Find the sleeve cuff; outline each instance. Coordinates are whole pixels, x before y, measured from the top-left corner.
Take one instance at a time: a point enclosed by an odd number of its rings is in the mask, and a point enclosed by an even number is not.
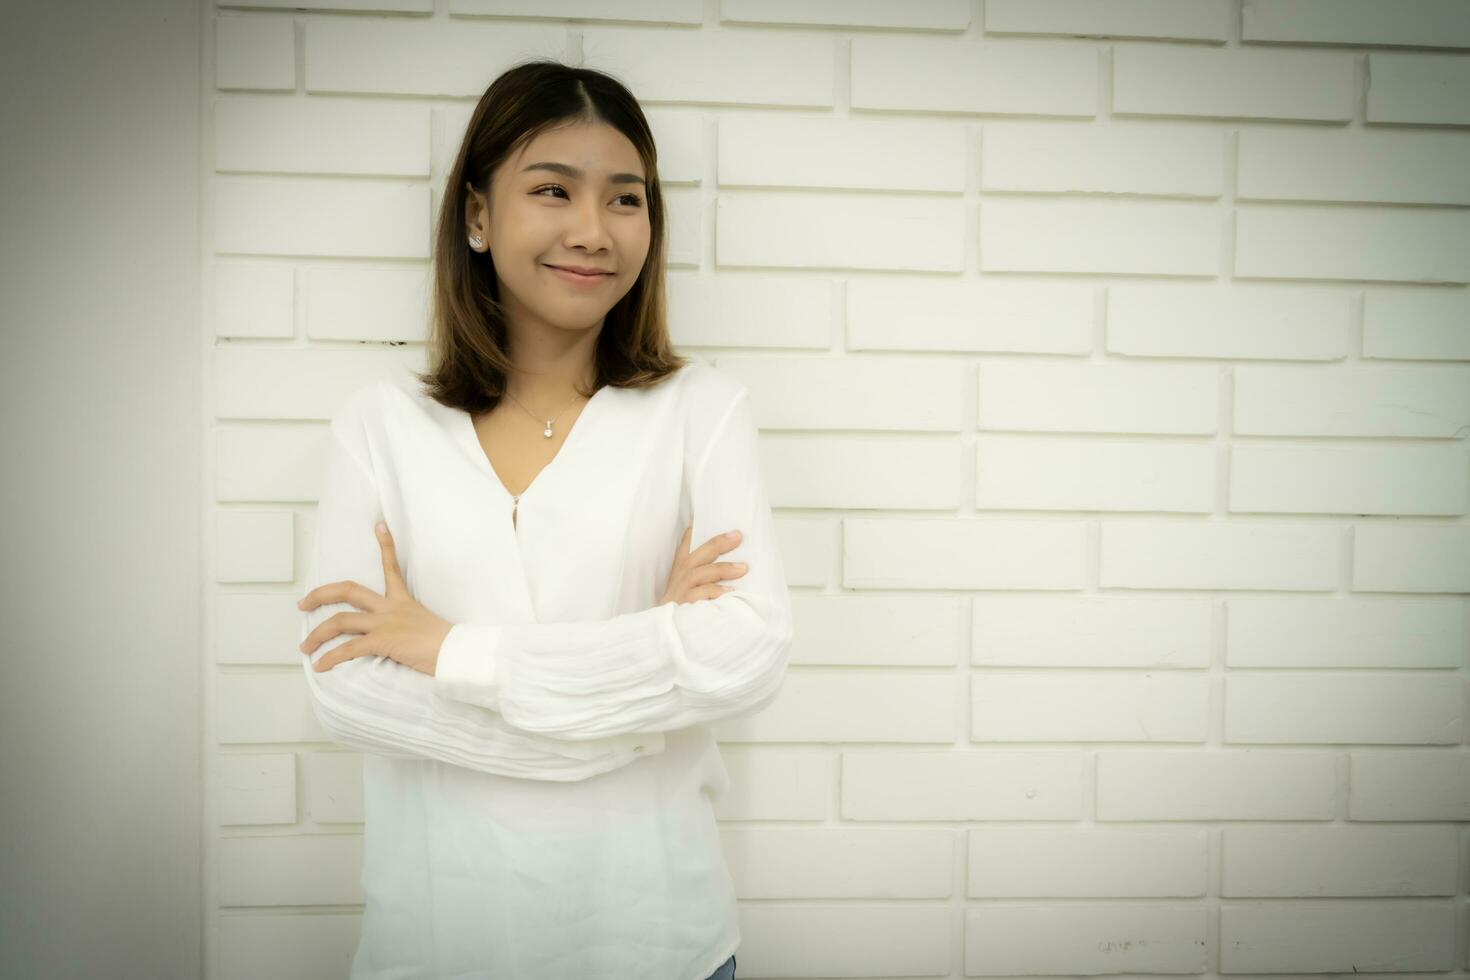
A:
[[[501,630],[499,625],[458,623],[452,626],[441,645],[435,669],[434,682],[435,693],[445,698],[475,704],[499,711],[498,689],[495,682],[497,649]]]

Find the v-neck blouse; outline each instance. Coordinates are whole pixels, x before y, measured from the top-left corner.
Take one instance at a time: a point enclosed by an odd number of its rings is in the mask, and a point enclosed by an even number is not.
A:
[[[382,381],[354,390],[331,421],[306,588],[351,579],[382,595],[385,577],[373,523],[388,523],[407,585],[417,601],[452,624],[432,676],[380,656],[357,657],[319,674],[309,666],[355,633],[334,636],[303,661],[313,714],[333,741],[364,752],[363,920],[352,978],[619,978],[704,980],[734,953],[740,941],[736,901],[712,809],[730,783],[710,726],[755,714],[779,694],[793,632],[790,602],[759,462],[756,427],[744,384],[693,358],[659,384],[639,390],[603,386],[584,407],[554,457],[515,501],[494,472],[467,413],[435,403],[410,382]],[[659,604],[683,530],[691,525],[691,549],[730,529],[743,532],[738,545],[715,560],[747,562],[749,570],[716,599]],[[301,637],[338,612],[360,611],[346,602],[304,612]]]

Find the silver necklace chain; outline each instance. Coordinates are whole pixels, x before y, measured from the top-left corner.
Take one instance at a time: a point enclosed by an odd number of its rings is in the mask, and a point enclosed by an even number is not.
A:
[[[564,406],[562,412],[558,412],[553,418],[544,420],[545,426],[543,433],[544,438],[553,438],[553,424],[556,418],[560,417],[567,407],[574,403],[576,399]],[[506,394],[510,397],[528,413],[533,418],[539,421],[543,421],[540,417],[533,413],[517,398],[506,389]]]

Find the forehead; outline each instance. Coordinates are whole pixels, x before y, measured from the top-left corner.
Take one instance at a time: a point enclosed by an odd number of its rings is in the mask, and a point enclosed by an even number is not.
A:
[[[595,122],[559,127],[539,133],[518,152],[511,162],[517,173],[528,163],[547,160],[567,164],[587,172],[592,177],[611,172],[628,172],[643,175],[642,161],[634,144],[622,133],[607,123]]]

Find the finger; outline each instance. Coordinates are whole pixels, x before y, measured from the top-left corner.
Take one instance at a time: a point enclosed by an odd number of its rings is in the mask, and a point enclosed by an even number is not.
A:
[[[707,564],[712,562],[722,554],[737,547],[742,539],[742,533],[737,530],[723,535],[718,535],[710,539],[691,555],[697,564]]]
[[[298,602],[298,607],[304,610],[309,610],[317,606],[330,604],[336,602],[345,602],[365,611],[375,611],[380,598],[379,594],[354,581],[345,580],[321,586],[311,591]]]
[[[737,578],[745,575],[748,569],[743,563],[727,562],[716,562],[701,566],[690,572],[691,582],[696,585],[705,585],[727,579]]]
[[[313,670],[317,672],[327,671],[338,664],[352,659],[371,654],[365,640],[359,639],[342,644],[323,656],[313,666]]]
[[[396,547],[386,523],[380,522],[375,525],[375,531],[381,548],[385,582],[385,591],[391,593],[398,590],[398,586],[404,584],[398,565],[396,557]]]
[[[368,620],[368,614],[356,612],[341,612],[333,615],[313,629],[299,647],[304,654],[310,654],[335,636],[345,633],[364,634],[369,631],[371,624]]]

